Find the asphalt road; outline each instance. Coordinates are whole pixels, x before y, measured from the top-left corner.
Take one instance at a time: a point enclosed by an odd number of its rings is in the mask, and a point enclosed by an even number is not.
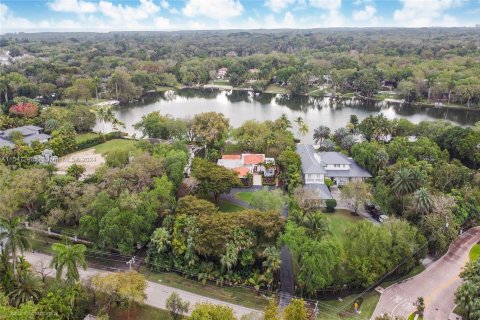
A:
[[[416,310],[415,303],[418,297],[424,297],[426,307],[424,318],[430,320],[455,320],[448,317],[454,306],[454,294],[461,282],[459,275],[469,258],[469,252],[475,243],[480,242],[480,227],[476,227],[469,230],[461,235],[450,245],[449,249],[445,255],[430,266],[426,270],[409,280],[395,284],[386,289],[381,296],[380,300],[371,319],[386,313],[393,315],[402,316],[406,318]]]
[[[233,309],[237,317],[239,318],[244,315],[255,314],[261,315],[263,313],[256,310],[233,304],[210,298],[160,284],[148,281],[146,292],[147,296],[145,303],[151,306],[162,309],[166,309],[166,301],[171,294],[175,291],[184,300],[190,303],[189,315],[197,302],[198,303],[206,302],[214,304],[227,306]],[[41,264],[48,266],[51,260],[51,256],[45,254],[37,253],[25,252],[24,255],[27,261],[31,263],[34,269],[38,269]],[[81,280],[85,280],[97,274],[106,274],[110,272],[92,268],[88,268],[87,270],[79,269]],[[56,271],[50,269],[50,276],[54,276]]]

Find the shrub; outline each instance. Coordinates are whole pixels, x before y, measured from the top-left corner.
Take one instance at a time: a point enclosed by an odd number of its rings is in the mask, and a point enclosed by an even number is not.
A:
[[[335,210],[335,206],[336,208],[337,203],[335,199],[329,199],[327,200],[326,201],[326,207],[325,211],[328,212],[334,212]]]

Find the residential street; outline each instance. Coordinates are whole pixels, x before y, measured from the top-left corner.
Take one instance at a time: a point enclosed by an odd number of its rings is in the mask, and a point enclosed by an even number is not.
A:
[[[426,307],[424,319],[433,320],[456,320],[448,318],[454,306],[454,294],[461,282],[459,275],[463,266],[467,263],[470,250],[474,244],[480,241],[480,227],[476,227],[469,230],[455,240],[451,245],[447,253],[441,258],[435,262],[423,272],[411,279],[393,285],[386,289],[382,295],[374,313],[372,319],[378,316],[386,313],[407,318],[412,313],[416,310],[415,303],[418,297],[424,297]]]
[[[149,281],[146,291],[147,295],[147,299],[145,303],[154,307],[162,309],[166,309],[166,301],[173,292],[177,292],[183,300],[190,302],[190,307],[189,314],[197,303],[206,302],[214,304],[227,306],[233,309],[237,317],[253,313],[262,314],[262,312],[252,309],[214,299],[195,294]],[[31,263],[34,268],[37,268],[40,264],[49,265],[51,260],[51,256],[45,254],[26,252],[24,254],[27,261]],[[105,274],[109,272],[92,268],[88,268],[87,270],[79,269],[81,280],[85,280],[97,274]],[[53,269],[50,276],[56,275]]]

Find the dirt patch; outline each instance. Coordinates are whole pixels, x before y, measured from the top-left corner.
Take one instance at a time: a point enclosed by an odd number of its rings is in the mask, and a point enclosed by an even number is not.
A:
[[[86,170],[83,176],[87,176],[93,174],[101,166],[105,163],[105,158],[101,154],[95,153],[95,149],[89,149],[87,150],[78,152],[67,155],[59,159],[58,163],[56,165],[59,174],[66,174],[67,169],[73,164],[82,165],[86,168]]]

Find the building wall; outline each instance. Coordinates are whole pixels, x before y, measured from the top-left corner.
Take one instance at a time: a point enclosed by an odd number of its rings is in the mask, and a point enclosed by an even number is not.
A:
[[[323,184],[324,182],[324,174],[318,174],[320,173],[315,174],[315,173],[313,174],[305,174],[304,177],[304,183],[307,184]]]
[[[336,164],[338,165],[328,164],[330,165],[326,165],[325,168],[327,170],[350,170],[350,165],[346,164]]]

